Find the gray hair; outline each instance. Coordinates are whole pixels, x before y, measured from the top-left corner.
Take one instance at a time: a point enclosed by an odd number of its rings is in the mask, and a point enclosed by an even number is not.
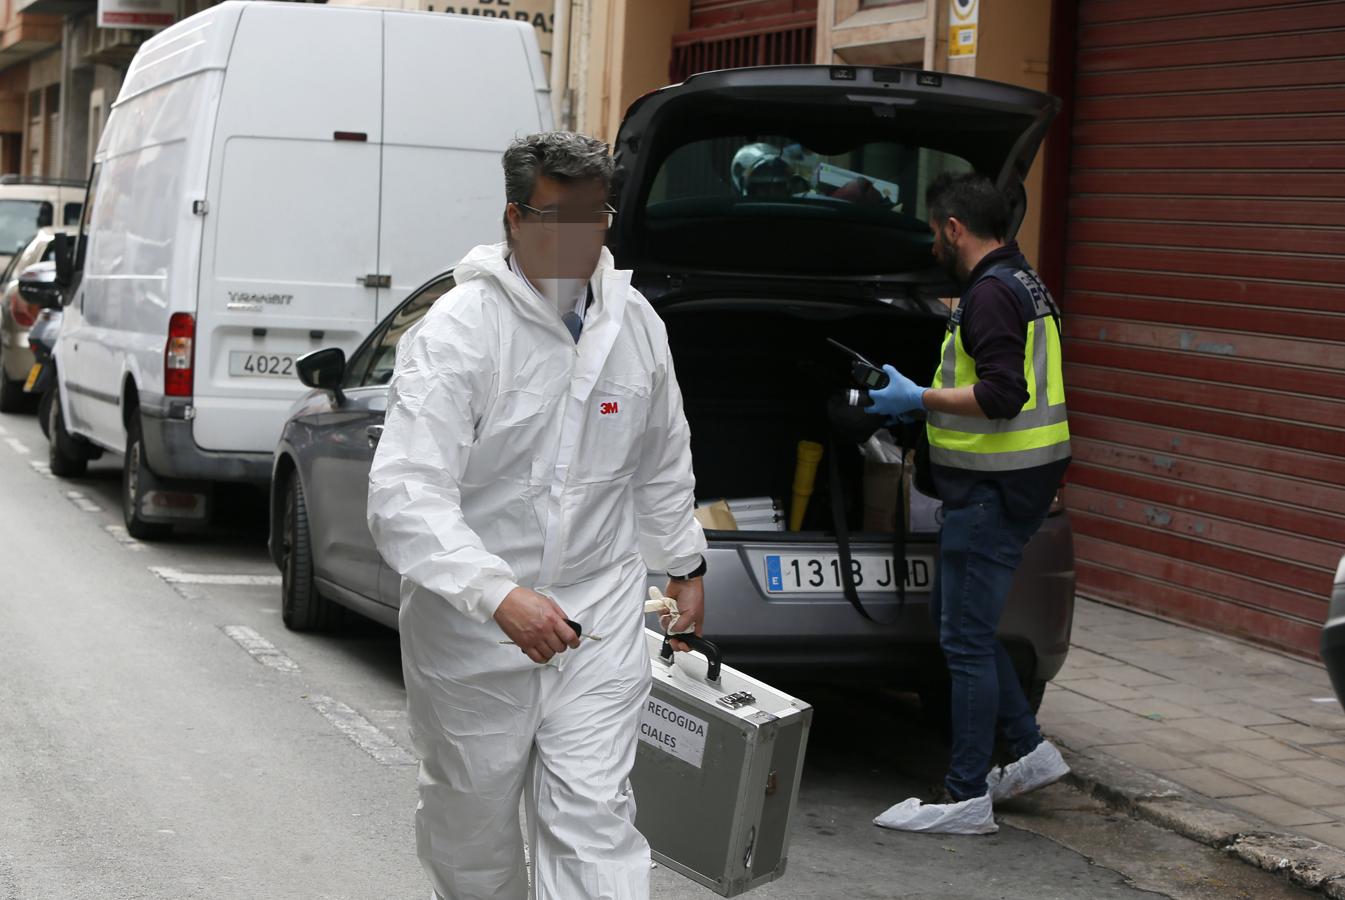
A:
[[[575,132],[553,131],[525,136],[514,140],[502,156],[507,202],[525,204],[529,202],[539,175],[565,182],[600,179],[609,189],[616,169],[606,143]],[[506,236],[512,244],[506,212],[504,219]]]

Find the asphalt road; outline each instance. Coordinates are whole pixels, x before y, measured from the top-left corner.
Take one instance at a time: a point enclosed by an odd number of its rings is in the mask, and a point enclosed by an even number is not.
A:
[[[45,442],[32,415],[0,416],[0,899],[22,900],[75,897],[347,900],[424,897],[429,893],[414,853],[415,764],[409,753],[396,634],[371,624],[328,635],[291,634],[279,621],[279,577],[265,554],[264,495],[230,490],[214,526],[154,546],[130,541],[120,528],[119,457],[94,463],[87,478],[59,481],[44,470]],[[923,900],[1117,900],[1147,897],[1279,899],[1309,896],[1217,852],[1108,811],[1062,785],[1002,808],[1000,833],[982,838],[899,835],[872,827],[872,816],[937,779],[947,750],[921,723],[913,701],[872,691],[843,691],[788,685],[817,709],[787,877],[752,893],[758,898],[919,898]],[[655,899],[697,900],[715,895],[660,867],[654,873]]]

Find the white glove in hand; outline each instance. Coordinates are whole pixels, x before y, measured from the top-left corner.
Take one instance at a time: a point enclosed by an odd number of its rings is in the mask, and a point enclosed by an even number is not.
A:
[[[645,613],[658,613],[665,632],[671,622],[676,622],[681,616],[675,599],[665,596],[657,586],[649,587],[649,599],[645,604]],[[687,630],[694,632],[694,628]]]

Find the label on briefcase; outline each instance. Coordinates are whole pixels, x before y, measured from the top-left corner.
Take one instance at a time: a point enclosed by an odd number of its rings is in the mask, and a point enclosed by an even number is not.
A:
[[[697,768],[702,767],[708,723],[656,698],[651,694],[647,699],[641,715],[639,737],[641,741],[665,752]]]

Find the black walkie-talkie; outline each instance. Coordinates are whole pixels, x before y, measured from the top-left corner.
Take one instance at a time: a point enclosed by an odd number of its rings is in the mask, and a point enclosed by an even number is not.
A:
[[[851,377],[861,389],[850,391],[847,399],[851,406],[869,405],[868,391],[884,389],[890,383],[890,379],[880,366],[876,366],[860,354],[833,339],[827,338],[828,342],[852,358]]]

